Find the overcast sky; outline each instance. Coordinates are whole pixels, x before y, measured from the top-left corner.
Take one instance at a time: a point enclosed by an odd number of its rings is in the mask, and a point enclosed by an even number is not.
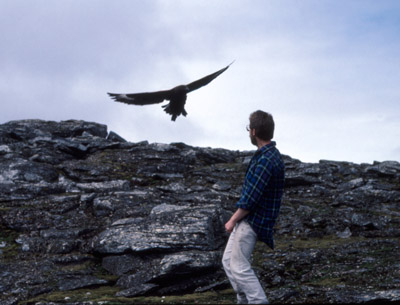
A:
[[[274,140],[282,153],[305,162],[317,162],[324,159],[359,163],[400,159],[400,0],[224,0],[113,0],[56,0],[0,0],[0,86],[1,100],[0,123],[22,119],[64,120],[75,119],[101,123],[131,142],[147,141],[161,143],[182,142],[196,146],[225,148],[235,150],[253,150],[245,129],[250,112],[260,109],[269,112],[274,116],[276,127]],[[188,117],[179,116],[174,123],[159,105],[134,106],[113,102],[105,92],[131,93],[169,89],[177,85],[188,83],[224,67],[234,60],[234,64],[209,85],[189,94],[186,106]]]

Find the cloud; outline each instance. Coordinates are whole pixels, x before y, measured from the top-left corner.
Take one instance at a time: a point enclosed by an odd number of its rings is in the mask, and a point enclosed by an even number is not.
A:
[[[173,0],[136,1],[120,0],[116,2],[89,0],[81,3],[66,0],[29,2],[18,0],[5,0],[0,3],[0,32],[3,42],[0,51],[0,88],[2,95],[1,122],[25,118],[39,118],[51,120],[82,119],[104,123],[130,141],[181,142],[201,146],[224,147],[232,149],[253,149],[244,128],[251,112],[257,109],[269,110],[277,120],[276,140],[284,153],[306,161],[329,159],[363,162],[400,158],[396,144],[399,127],[396,119],[400,114],[398,86],[399,80],[399,1],[270,1],[256,0],[249,3],[241,0],[221,1],[183,1]],[[159,105],[137,107],[114,103],[105,92],[133,92],[161,90],[192,81],[228,65],[233,60],[237,61],[210,85],[189,94],[186,108],[189,114],[172,123]]]

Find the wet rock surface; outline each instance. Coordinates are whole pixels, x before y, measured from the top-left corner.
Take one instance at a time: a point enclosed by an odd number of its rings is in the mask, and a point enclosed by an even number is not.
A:
[[[0,304],[78,304],[87,302],[126,303],[140,296],[163,296],[197,292],[224,291],[230,287],[219,263],[227,236],[222,226],[234,210],[235,201],[239,198],[244,173],[253,151],[244,152],[188,146],[182,143],[163,144],[142,142],[130,143],[100,124],[75,120],[59,122],[26,120],[9,122],[0,126]],[[359,164],[322,160],[318,163],[304,163],[284,155],[287,172],[285,196],[276,230],[276,249],[272,251],[259,242],[254,253],[254,267],[272,303],[369,303],[400,301],[400,162],[390,161]]]

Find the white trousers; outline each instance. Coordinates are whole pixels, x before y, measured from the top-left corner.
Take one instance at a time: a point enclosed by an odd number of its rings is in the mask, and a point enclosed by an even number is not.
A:
[[[222,259],[222,263],[228,278],[234,290],[237,294],[238,304],[268,304],[268,301],[264,291],[251,266],[250,259],[257,240],[257,235],[248,223],[244,220],[243,220],[237,224],[231,234],[225,249],[224,254]]]

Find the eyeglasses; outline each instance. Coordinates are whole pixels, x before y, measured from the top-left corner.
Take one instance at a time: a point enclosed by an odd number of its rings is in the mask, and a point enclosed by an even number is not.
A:
[[[247,131],[251,131],[249,130],[254,129],[249,126],[251,125],[247,125],[246,128]]]

